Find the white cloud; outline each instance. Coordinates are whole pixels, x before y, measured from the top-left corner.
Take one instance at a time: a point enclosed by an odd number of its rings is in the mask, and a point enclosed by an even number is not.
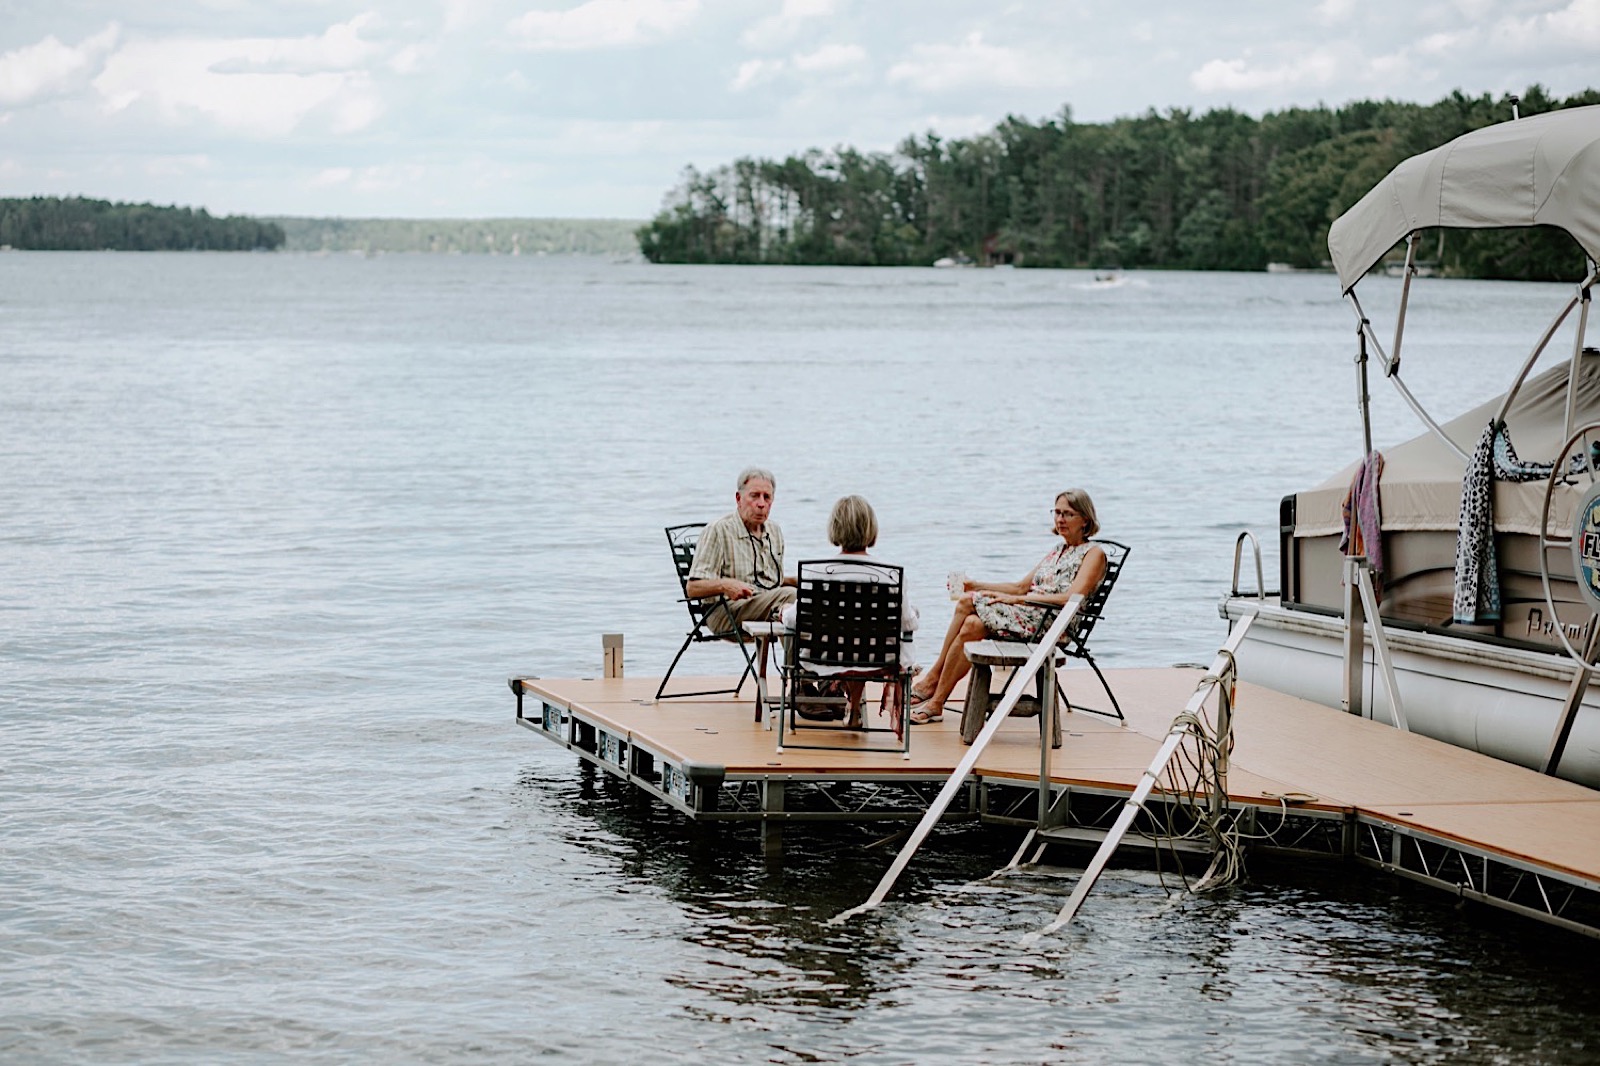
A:
[[[427,168],[418,164],[381,164],[357,168],[346,166],[323,169],[308,180],[307,185],[319,188],[340,188],[362,193],[384,193],[423,182],[428,176]]]
[[[588,0],[577,7],[562,11],[530,11],[510,22],[506,28],[522,47],[530,50],[575,51],[633,46],[667,38],[688,25],[699,11],[699,0]]]
[[[1492,44],[1530,53],[1537,53],[1552,49],[1563,51],[1600,48],[1600,0],[1572,0],[1563,8],[1522,19],[1508,17],[1496,23],[1491,33]]]
[[[740,39],[742,44],[750,48],[769,50],[788,46],[812,20],[832,16],[836,7],[835,0],[784,0],[779,13],[759,20],[746,28]]]
[[[325,187],[341,185],[349,182],[355,172],[349,167],[324,168],[310,179],[309,184],[314,187]]]
[[[229,57],[214,64],[213,70],[223,74],[244,73],[309,74],[333,71],[345,71],[361,67],[378,52],[378,46],[361,39],[360,31],[376,23],[376,16],[366,12],[345,23],[334,25],[317,37],[247,39],[225,42],[235,48]]]
[[[729,88],[737,93],[759,85],[773,81],[785,71],[787,64],[783,59],[752,59],[741,63]]]
[[[182,177],[210,170],[213,166],[213,160],[207,155],[199,154],[159,156],[144,161],[144,169],[147,174],[157,177]]]
[[[804,72],[823,71],[835,71],[859,66],[867,61],[867,52],[862,47],[855,45],[830,44],[821,47],[812,52],[794,56],[793,63],[796,70]]]
[[[921,92],[940,92],[992,88],[1004,89],[1065,88],[1072,83],[1068,66],[1059,54],[1036,54],[1020,49],[986,43],[980,31],[972,31],[958,44],[919,44],[912,46],[912,58],[893,64],[887,73],[888,80]]]
[[[420,72],[433,58],[437,50],[433,44],[408,44],[397,50],[389,59],[387,63],[388,67],[397,74],[408,75]]]
[[[1253,92],[1281,90],[1310,86],[1332,85],[1342,72],[1340,63],[1332,51],[1325,49],[1313,49],[1300,53],[1292,62],[1270,65],[1256,66],[1246,59],[1212,59],[1189,75],[1190,84],[1198,91],[1206,93]]]
[[[1479,34],[1476,30],[1468,29],[1459,31],[1439,32],[1426,35],[1416,45],[1414,50],[1422,55],[1443,57],[1458,53],[1477,44]]]
[[[443,0],[444,17],[442,29],[449,34],[469,28],[481,20],[489,0]]]
[[[1330,26],[1348,22],[1354,13],[1355,7],[1355,0],[1320,0],[1315,9],[1314,16],[1319,23]]]
[[[868,56],[866,50],[856,45],[829,44],[810,52],[795,55],[790,58],[752,59],[742,62],[729,86],[732,91],[739,92],[775,81],[787,74],[821,76],[847,74],[857,70],[866,63]]]
[[[48,36],[36,43],[0,55],[0,105],[19,105],[80,89],[92,76],[105,56],[113,49],[120,32],[118,25],[114,23],[72,48],[63,44],[54,36]]]
[[[227,130],[258,136],[286,136],[314,113],[323,113],[334,132],[348,132],[369,126],[383,110],[368,73],[359,68],[376,50],[359,36],[372,17],[365,14],[314,37],[286,39],[262,38],[223,40],[180,39],[130,42],[109,58],[93,83],[109,113],[136,109],[169,123],[187,124],[201,118]]]

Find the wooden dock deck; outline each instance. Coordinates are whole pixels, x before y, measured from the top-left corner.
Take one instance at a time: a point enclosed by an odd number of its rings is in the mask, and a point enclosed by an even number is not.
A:
[[[1243,682],[1234,702],[1234,745],[1227,780],[1228,803],[1242,818],[1253,848],[1341,857],[1588,935],[1600,937],[1600,792]],[[894,751],[776,749],[776,732],[754,721],[754,685],[742,695],[651,702],[657,679],[513,679],[519,723],[699,820],[755,821],[775,847],[785,823],[918,819],[967,750],[958,738],[959,707],[938,723],[914,728],[909,759]],[[1061,821],[1088,837],[1111,821],[1134,789],[1202,674],[1193,668],[1107,670],[1128,721],[1080,711],[1063,716],[1064,744],[1052,754],[1052,802]],[[973,769],[963,803],[949,817],[1030,827],[1038,823],[1039,737],[1037,719],[1011,719]],[[1066,669],[1059,675],[1074,706],[1094,706],[1105,699],[1088,670]],[[685,688],[719,687],[717,683],[684,678]]]

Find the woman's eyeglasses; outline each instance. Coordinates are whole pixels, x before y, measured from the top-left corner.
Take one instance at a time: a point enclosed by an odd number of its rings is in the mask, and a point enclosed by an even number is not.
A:
[[[1054,515],[1059,518],[1063,518],[1077,516],[1078,512],[1072,510],[1054,509]]]

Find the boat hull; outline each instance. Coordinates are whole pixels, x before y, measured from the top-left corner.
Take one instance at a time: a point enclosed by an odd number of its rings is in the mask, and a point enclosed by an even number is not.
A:
[[[1403,712],[1413,732],[1523,766],[1542,770],[1577,666],[1565,655],[1487,644],[1473,640],[1391,628],[1386,631]],[[1343,705],[1343,617],[1286,609],[1273,600],[1232,597],[1223,600],[1220,613],[1232,623],[1252,613],[1257,618],[1236,656],[1242,679],[1335,708]],[[1600,693],[1592,689],[1585,694],[1557,771],[1557,776],[1600,789]],[[1393,725],[1390,702],[1369,641],[1364,672],[1363,714],[1373,719]]]

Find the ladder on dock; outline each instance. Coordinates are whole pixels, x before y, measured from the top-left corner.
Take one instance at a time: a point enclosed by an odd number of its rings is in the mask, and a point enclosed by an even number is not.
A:
[[[1227,767],[1231,738],[1232,691],[1238,677],[1234,656],[1255,618],[1247,617],[1235,626],[1181,712],[1109,831],[1063,826],[1053,803],[1050,737],[1059,735],[1057,686],[1050,682],[1038,687],[1044,694],[1041,714],[1037,825],[1030,830],[1006,869],[1015,868],[1032,847],[1035,862],[1050,842],[1100,843],[1100,847],[1056,920],[1029,940],[1056,931],[1071,921],[1123,840],[1185,739],[1204,736],[1203,707],[1214,691],[1217,695],[1218,714],[1210,750],[1204,773],[1208,809],[1207,840],[1162,840],[1174,850],[1211,854],[1214,860],[1199,886],[1218,884],[1236,872],[1229,861],[1238,849],[1223,838],[1228,809]],[[866,902],[835,917],[838,924],[880,905],[957,794],[963,782],[1042,669],[1054,670],[1055,645],[1082,607],[1083,597],[1074,595],[1036,645],[1026,663],[1015,670],[999,704]],[[1236,548],[1234,584],[1237,588],[1239,548],[1248,534],[1242,534]],[[1258,596],[1263,595],[1259,580],[1260,560],[1257,546]]]

